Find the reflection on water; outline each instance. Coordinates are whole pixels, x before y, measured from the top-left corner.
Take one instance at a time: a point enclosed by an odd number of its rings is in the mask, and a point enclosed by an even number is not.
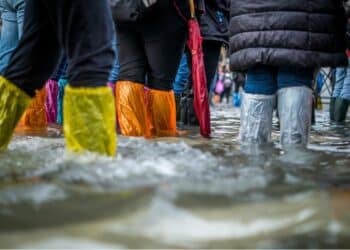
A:
[[[213,110],[213,136],[211,140],[202,139],[194,130],[185,138],[150,140],[120,137],[118,156],[114,159],[91,154],[76,156],[65,152],[63,138],[52,132],[45,138],[16,136],[8,151],[0,155],[0,248],[162,248],[166,247],[199,248],[233,248],[246,247],[250,248],[313,247],[350,247],[350,130],[345,126],[329,124],[326,113],[317,113],[317,124],[313,128],[309,150],[284,152],[278,144],[278,132],[273,133],[274,144],[263,148],[241,146],[236,141],[239,125],[239,111],[224,107]],[[274,124],[277,132],[278,125],[277,119]]]

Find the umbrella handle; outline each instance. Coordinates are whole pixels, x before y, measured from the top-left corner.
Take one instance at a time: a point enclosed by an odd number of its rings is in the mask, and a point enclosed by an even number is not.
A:
[[[193,20],[195,17],[195,7],[194,0],[189,0],[189,4],[191,17]]]

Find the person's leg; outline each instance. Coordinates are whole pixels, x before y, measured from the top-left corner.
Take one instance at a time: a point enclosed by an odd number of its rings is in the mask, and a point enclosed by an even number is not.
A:
[[[345,71],[346,73],[340,92],[339,96],[336,99],[334,105],[334,121],[339,122],[344,122],[346,119],[347,114],[349,105],[350,105],[350,67],[347,67]]]
[[[272,117],[274,106],[275,106],[277,85],[276,80],[276,68],[265,66],[258,66],[247,71],[247,79],[245,84],[244,93],[242,97],[241,114],[240,139],[242,143],[252,143],[263,144],[271,141],[272,125]]]
[[[204,62],[207,81],[208,89],[209,92],[211,84],[217,71],[219,61],[220,53],[223,43],[221,42],[216,41],[204,40],[203,43],[203,48]]]
[[[203,43],[204,66],[205,68],[208,92],[209,93],[208,97],[210,100],[210,89],[216,73],[217,71],[220,53],[223,43],[218,41],[204,40]],[[187,91],[186,95],[183,99],[183,103],[187,103],[184,108],[188,111],[182,113],[187,113],[187,117],[180,120],[188,120],[188,125],[192,125],[196,126],[200,124],[196,116],[193,105],[194,100],[192,85],[192,75],[190,71],[188,82],[186,87]],[[191,65],[191,55],[187,49],[188,59],[188,64]],[[225,95],[225,91],[221,94]]]
[[[53,31],[52,27],[48,20],[46,11],[40,1],[36,0],[28,0],[26,3],[26,10],[23,36],[12,55],[3,75],[0,80],[0,131],[7,131],[0,133],[0,150],[5,149],[13,133],[14,129],[21,117],[25,109],[31,101],[30,97],[34,97],[36,92],[42,88],[53,70],[56,63],[48,60],[51,55],[54,59],[56,55],[58,60],[58,42],[50,35]],[[33,101],[30,111],[37,112],[37,103]],[[40,52],[45,51],[45,53]]]
[[[47,95],[45,105],[47,119],[48,123],[52,123],[53,124],[57,123],[57,120],[58,116],[62,117],[64,113],[59,113],[58,111],[62,112],[62,109],[58,109],[58,106],[62,104],[63,99],[58,97],[60,96],[64,97],[63,96],[61,92],[65,89],[61,87],[60,87],[58,82],[61,78],[65,76],[67,67],[67,60],[63,52],[62,53],[60,59],[55,71],[47,82],[45,86]]]
[[[342,67],[338,67],[340,68],[336,68],[336,79],[334,88],[332,97],[336,98],[339,97],[340,97],[342,89],[343,89],[344,82],[346,75],[347,71],[346,68]]]
[[[340,97],[347,100],[348,101],[350,101],[350,67],[348,67],[346,73],[346,78],[345,78],[343,87],[341,92]]]
[[[229,104],[231,94],[232,90],[232,87],[230,87],[226,89],[226,103]]]
[[[88,0],[84,1],[82,0],[72,1],[66,0],[54,1],[40,0],[46,5],[48,14],[54,24],[58,37],[60,43],[63,48],[68,59],[67,77],[68,77],[70,86],[77,87],[105,87],[114,62],[115,56],[112,46],[112,42],[115,32],[109,4],[107,0],[98,1]]]
[[[117,41],[117,37],[115,36],[114,35],[112,42],[113,49],[115,52],[115,60],[113,66],[113,67],[109,76],[108,81],[108,85],[112,90],[114,94],[115,92],[115,85],[118,79],[119,71],[120,71],[120,67],[118,57]]]
[[[183,93],[185,89],[186,85],[188,81],[189,71],[190,71],[187,60],[187,56],[186,53],[184,53],[181,59],[180,63],[175,79],[173,86],[173,87],[175,94],[176,95],[181,96]]]
[[[177,121],[178,123],[181,119],[181,100],[185,91],[186,86],[188,83],[189,70],[190,72],[187,61],[188,62],[186,53],[184,53],[181,59],[179,68],[177,72],[173,86],[175,96],[176,106],[176,113]]]
[[[3,0],[1,1],[2,7],[2,11],[1,15],[2,23],[1,33],[0,46],[0,71],[2,74],[8,64],[10,57],[15,49],[18,43],[19,37],[17,26],[17,19],[16,14],[12,8],[8,5],[7,1]]]
[[[185,53],[187,60],[187,64],[189,68],[188,77],[185,85],[184,88],[183,94],[180,100],[180,121],[182,125],[198,126],[199,122],[197,118],[195,113],[193,104],[194,100],[194,95],[192,85],[193,87],[192,80],[192,56],[187,46],[185,49]]]
[[[237,82],[235,82],[234,85],[234,93],[233,91],[232,96],[233,106],[236,107],[240,107],[241,103],[240,96],[239,90],[240,92],[240,84]]]
[[[41,90],[44,85],[46,80],[49,79],[57,64],[60,56],[60,51],[54,28],[48,17],[47,10],[40,0],[29,0],[26,2],[25,19],[22,37],[16,49],[11,57],[8,67],[5,70],[4,77],[11,81],[19,88],[28,94],[29,96],[34,97],[36,90]],[[41,52],[45,50],[45,54]]]
[[[135,26],[132,30],[122,25],[117,25],[118,43],[118,54],[120,66],[120,71],[117,84],[116,85],[116,102],[118,122],[122,134],[126,136],[146,136],[145,104],[144,86],[146,79],[146,73],[147,63],[142,41],[141,36],[136,31]]]
[[[147,90],[146,93],[146,99],[147,121],[149,136],[176,136],[176,107],[173,89],[173,84],[180,61],[183,54],[185,44],[187,27],[185,22],[181,19],[172,5],[170,0],[168,5],[164,7],[157,18],[149,19],[145,22],[143,33],[145,44],[147,58],[149,66]]]
[[[107,0],[66,0],[54,1],[40,0],[46,5],[48,14],[50,19],[54,24],[60,42],[68,59],[68,65],[67,76],[70,84],[65,88],[64,105],[64,130],[67,148],[71,151],[76,152],[89,151],[112,156],[116,153],[116,120],[114,100],[111,90],[107,87],[108,78],[112,68],[115,57],[111,42],[115,32],[109,4]]]
[[[23,31],[24,16],[25,12],[25,0],[12,0],[14,4],[13,6],[16,11],[17,22],[18,28],[18,34],[19,38],[21,38]]]
[[[314,69],[306,69],[287,67],[280,67],[278,74],[278,109],[281,127],[281,144],[285,147],[293,145],[299,145],[303,147],[307,146],[311,124],[313,96],[313,92],[311,88],[314,75]]]
[[[115,55],[113,67],[111,71],[108,79],[108,83],[114,84],[117,82],[120,70],[120,66],[118,58],[118,54],[117,39],[117,34],[116,32],[116,37],[115,35],[112,39],[112,47],[115,53]]]
[[[330,99],[329,112],[331,121],[335,121],[335,105],[336,99],[340,97],[347,71],[346,68],[341,67],[337,67],[335,71],[335,83],[332,95]]]

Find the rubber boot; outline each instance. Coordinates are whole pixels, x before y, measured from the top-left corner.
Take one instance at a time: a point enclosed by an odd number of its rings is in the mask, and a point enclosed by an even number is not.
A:
[[[116,85],[116,105],[118,121],[119,127],[122,135],[127,136],[146,136],[147,132],[146,131],[146,118],[145,114],[146,110],[145,103],[145,94],[144,85],[133,82],[127,81],[119,81]]]
[[[335,97],[331,97],[330,99],[329,110],[330,120],[333,121],[335,120],[334,116],[335,108],[335,102],[336,98]]]
[[[263,144],[271,142],[272,124],[272,117],[276,99],[276,95],[260,95],[243,93],[242,96],[241,110],[241,114],[240,137],[240,141],[245,144]]]
[[[0,152],[5,150],[11,139],[15,128],[25,110],[29,105],[32,99],[25,93],[8,80],[1,76],[0,79]]]
[[[46,99],[46,90],[44,87],[41,91],[36,91],[36,95],[32,100],[32,101],[29,106],[25,111],[16,129],[17,132],[26,131],[41,131],[46,129],[48,124],[47,122],[47,118],[45,105]]]
[[[149,89],[145,89],[146,111],[147,134],[146,137],[150,138],[155,137],[174,137],[177,135],[176,122],[176,108],[174,92],[172,91],[164,91]]]
[[[310,88],[306,87],[291,87],[287,88],[284,88],[278,91],[278,109],[280,117],[281,131],[281,144],[284,148],[297,145],[302,147],[306,147],[308,143],[311,124],[312,114],[313,96],[313,92]]]
[[[350,101],[346,99],[338,97],[339,98],[336,98],[334,105],[334,121],[337,122],[344,122],[346,119],[348,109]]]
[[[109,156],[114,156],[116,152],[116,127],[114,99],[111,90],[107,87],[83,88],[79,87],[73,88],[68,85],[65,89],[64,104],[64,131],[67,149],[70,151],[79,153],[87,151]]]

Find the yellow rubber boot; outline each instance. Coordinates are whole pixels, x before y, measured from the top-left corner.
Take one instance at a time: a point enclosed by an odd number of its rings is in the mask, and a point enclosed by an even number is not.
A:
[[[176,124],[176,107],[175,96],[173,91],[162,91],[149,89],[145,91],[146,100],[147,124],[147,130],[148,132],[147,137],[174,137],[177,135]]]
[[[11,139],[14,130],[23,113],[29,104],[31,100],[29,96],[5,78],[1,76],[0,79],[0,152],[6,149]]]
[[[79,153],[88,151],[110,156],[114,156],[116,152],[117,143],[115,110],[113,94],[108,87],[85,88],[75,88],[68,86],[65,89],[64,104],[64,131],[67,149],[70,151]]]
[[[21,131],[39,131],[43,130],[47,128],[47,120],[45,108],[46,91],[44,87],[41,91],[36,91],[36,95],[33,99],[23,115],[16,129],[16,131],[20,132]]]
[[[129,136],[145,136],[146,134],[145,106],[144,85],[128,81],[119,81],[116,85],[116,103],[117,113],[120,130],[122,135]]]

